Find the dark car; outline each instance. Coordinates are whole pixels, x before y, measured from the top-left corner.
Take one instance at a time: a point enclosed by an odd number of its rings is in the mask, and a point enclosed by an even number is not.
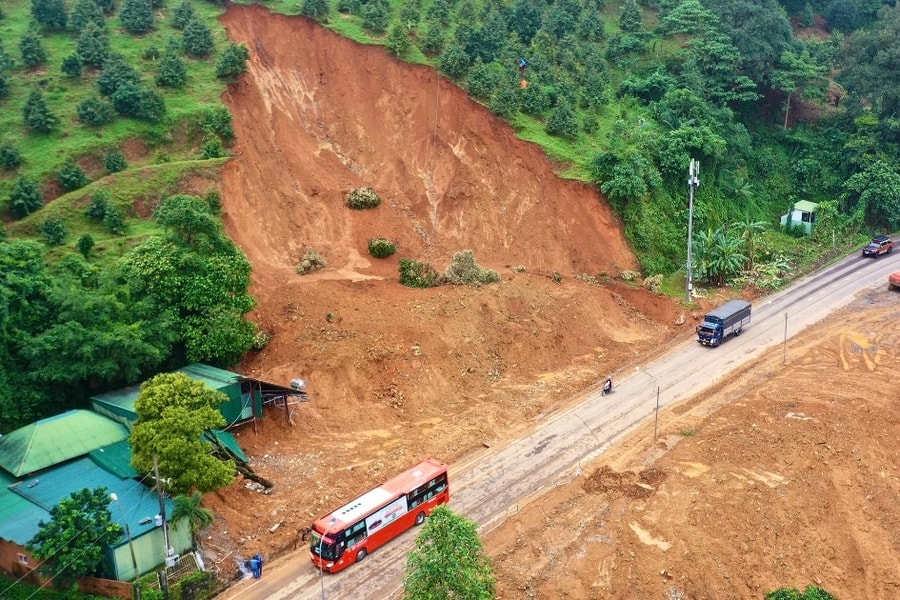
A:
[[[876,258],[884,254],[888,254],[893,251],[894,243],[888,236],[880,235],[872,239],[872,240],[862,251],[862,256],[870,256]]]

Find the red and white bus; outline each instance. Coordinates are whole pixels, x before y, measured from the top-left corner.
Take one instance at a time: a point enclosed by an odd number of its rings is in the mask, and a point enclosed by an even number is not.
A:
[[[450,496],[447,474],[447,465],[431,458],[426,458],[420,463],[336,510],[317,519],[311,527],[310,555],[315,567],[334,573],[352,564],[364,560],[365,556],[413,526],[420,525],[436,506],[449,502]]]

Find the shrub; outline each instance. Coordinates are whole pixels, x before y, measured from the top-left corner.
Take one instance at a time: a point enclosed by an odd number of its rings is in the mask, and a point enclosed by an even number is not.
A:
[[[114,205],[108,204],[103,219],[103,225],[107,232],[118,235],[124,234],[126,230],[126,225],[123,213],[116,207]]]
[[[156,82],[158,86],[178,88],[183,86],[187,80],[187,70],[183,59],[176,53],[168,50],[162,57],[159,64]]]
[[[272,336],[269,332],[262,330],[258,330],[254,336],[251,348],[253,350],[259,351],[263,349],[271,342]]]
[[[105,18],[102,10],[95,0],[78,0],[73,8],[69,22],[69,29],[76,32],[80,33],[89,22],[93,22],[101,26],[105,26]]]
[[[91,201],[86,212],[86,215],[89,220],[100,222],[104,221],[109,204],[109,200],[110,196],[108,191],[104,189],[100,189],[93,194]]]
[[[66,75],[73,78],[78,77],[83,73],[83,62],[80,56],[76,52],[69,55],[64,58],[61,67],[61,71]]]
[[[55,217],[51,217],[44,220],[40,226],[40,230],[48,242],[52,246],[58,246],[64,244],[67,233],[65,223],[60,219]]]
[[[105,96],[110,97],[121,87],[128,84],[138,85],[140,79],[136,70],[128,63],[124,57],[118,54],[110,54],[104,61],[100,75],[97,81],[97,85],[101,94]]]
[[[97,127],[111,122],[115,116],[115,111],[111,103],[96,96],[90,96],[80,103],[76,109],[76,113],[78,120],[86,125]]]
[[[222,206],[221,199],[221,195],[218,189],[214,188],[210,188],[205,194],[205,198],[211,214],[217,215],[221,213]]]
[[[436,270],[426,263],[421,262],[406,258],[402,258],[399,264],[399,283],[408,287],[423,288],[433,287],[437,285],[439,280],[439,276]]]
[[[9,81],[7,77],[4,73],[0,72],[0,99],[8,97],[10,92],[10,86]]]
[[[500,275],[495,271],[486,269],[478,265],[475,261],[474,252],[471,250],[466,250],[455,253],[450,264],[444,274],[444,280],[454,285],[477,285],[490,283],[500,281]]]
[[[111,97],[112,103],[117,112],[122,115],[151,122],[159,122],[164,118],[166,110],[162,95],[154,89],[144,87],[134,84],[127,83],[120,86]]]
[[[77,247],[79,251],[86,260],[88,258],[92,249],[95,244],[93,237],[89,234],[86,233],[79,237],[77,243]]]
[[[195,15],[193,7],[189,1],[190,0],[184,0],[173,10],[172,23],[172,27],[178,30],[183,30],[188,23],[193,19]]]
[[[48,31],[60,31],[65,29],[68,18],[65,3],[61,0],[32,0],[31,13],[35,21]]]
[[[30,69],[47,62],[47,52],[41,42],[41,37],[33,31],[27,31],[19,42],[19,50],[22,54],[22,62]]]
[[[59,123],[59,119],[53,114],[47,105],[40,90],[35,89],[31,92],[23,109],[23,118],[25,125],[36,131],[43,132],[49,132]]]
[[[23,160],[20,151],[14,146],[10,144],[0,145],[0,167],[7,169],[14,169],[22,164]]]
[[[21,176],[13,183],[10,195],[10,201],[11,211],[15,217],[22,218],[42,207],[44,203],[44,198],[37,183],[25,176]]]
[[[107,59],[110,55],[109,42],[109,34],[104,26],[91,21],[87,23],[78,38],[76,49],[77,53],[85,64],[97,68],[102,67]]]
[[[232,116],[226,107],[222,105],[218,105],[205,109],[198,120],[198,125],[205,135],[213,134],[218,135],[226,144],[234,139],[234,132],[232,124]]]
[[[56,179],[66,191],[70,191],[78,189],[87,185],[89,181],[83,170],[71,159],[68,159],[60,170],[56,174]]]
[[[197,57],[203,57],[207,56],[212,52],[214,44],[211,31],[207,25],[199,19],[195,18],[189,21],[184,28],[183,37],[183,45],[186,52],[190,55]]]
[[[301,9],[302,14],[321,23],[326,23],[328,20],[328,0],[304,0]]]
[[[325,267],[327,263],[314,248],[308,248],[296,269],[298,274],[302,275]]]
[[[243,44],[230,44],[221,55],[217,61],[216,68],[216,76],[219,78],[227,78],[239,75],[246,71],[246,64],[249,58],[249,49]]]
[[[151,30],[154,25],[154,15],[150,4],[145,0],[125,0],[119,13],[119,17],[125,30],[133,34],[142,34]]]
[[[385,258],[395,253],[396,253],[396,245],[390,240],[383,238],[371,238],[368,243],[369,254],[376,258]]]
[[[111,173],[121,172],[127,168],[127,162],[124,154],[118,147],[113,147],[106,152],[104,158],[104,165],[106,170]]]
[[[349,194],[346,200],[346,204],[349,208],[356,209],[362,209],[373,208],[379,206],[381,202],[380,198],[372,188],[364,187],[352,190]]]
[[[201,159],[212,159],[227,156],[227,153],[219,137],[217,136],[213,136],[202,144]]]

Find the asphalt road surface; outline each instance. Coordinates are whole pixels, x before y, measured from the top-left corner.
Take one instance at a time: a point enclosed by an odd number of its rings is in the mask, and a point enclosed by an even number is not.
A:
[[[728,338],[719,348],[708,348],[691,339],[671,347],[658,358],[628,366],[614,375],[616,388],[610,396],[601,396],[598,388],[584,392],[582,400],[563,411],[538,419],[535,428],[525,437],[494,447],[451,467],[451,508],[478,523],[483,534],[516,512],[534,496],[577,475],[581,467],[654,414],[657,404],[664,406],[690,398],[776,346],[790,347],[790,337],[851,302],[859,292],[886,285],[889,273],[900,270],[900,252],[877,259],[863,258],[857,253],[769,297],[754,302],[751,321],[740,336]],[[264,600],[303,600],[328,599],[381,600],[400,597],[407,553],[411,550],[417,529],[413,529],[368,556],[365,561],[333,575],[316,571],[305,548],[267,564],[264,578],[244,580],[220,595],[219,599]]]

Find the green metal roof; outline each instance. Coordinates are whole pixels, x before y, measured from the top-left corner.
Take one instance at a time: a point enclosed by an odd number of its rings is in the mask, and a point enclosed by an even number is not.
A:
[[[138,478],[139,474],[135,471],[131,465],[131,458],[132,454],[129,440],[126,440],[92,451],[88,455],[97,465],[111,473],[122,478]]]
[[[72,410],[26,426],[0,437],[0,466],[13,475],[18,476],[26,475],[83,455],[102,447],[127,439],[130,433],[125,426],[95,412],[86,410]]]
[[[810,201],[802,200],[804,201],[798,201],[794,203],[794,210],[797,210],[805,212],[815,212],[817,208],[818,204]]]
[[[249,457],[245,454],[233,434],[226,431],[215,429],[205,432],[205,436],[213,436],[216,440],[235,454],[238,458],[247,463],[249,463]]]
[[[113,521],[123,525],[128,524],[132,537],[136,538],[156,527],[153,517],[159,512],[159,502],[155,491],[132,479],[123,479],[99,467],[89,458],[81,458],[47,470],[37,477],[18,480],[9,487],[4,486],[0,501],[0,514],[5,515],[9,509],[6,504],[18,506],[17,512],[12,513],[10,518],[0,518],[0,537],[24,545],[38,532],[38,521],[50,521],[49,510],[74,492],[84,489],[106,488],[107,493],[115,493],[119,501],[111,503],[109,508]],[[170,518],[174,507],[173,502],[166,498],[166,513]],[[127,543],[123,533],[116,546]]]
[[[204,364],[196,363],[177,370],[191,378],[205,383],[214,390],[221,390],[241,381],[245,378],[238,374]]]

